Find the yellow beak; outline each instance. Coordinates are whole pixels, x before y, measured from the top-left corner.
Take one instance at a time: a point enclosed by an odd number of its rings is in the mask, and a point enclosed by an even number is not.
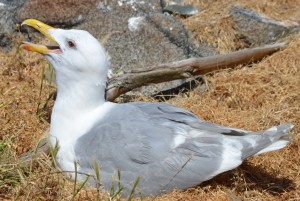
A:
[[[21,48],[30,51],[37,52],[42,54],[53,53],[61,53],[61,51],[59,48],[59,46],[48,46],[30,43],[31,42],[23,42],[23,44],[19,47]],[[21,25],[21,26],[26,25],[30,26],[34,28],[40,32],[44,35],[49,39],[53,41],[55,41],[55,40],[51,34],[50,35],[49,30],[52,30],[56,28],[54,28],[37,20],[33,19],[28,19],[24,21],[23,21]]]

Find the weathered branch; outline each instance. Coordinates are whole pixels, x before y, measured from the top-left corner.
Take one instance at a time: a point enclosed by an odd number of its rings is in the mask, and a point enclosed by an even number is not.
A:
[[[286,47],[286,43],[279,43],[262,47],[247,49],[231,53],[224,55],[220,55],[203,58],[192,58],[180,61],[158,65],[148,68],[145,70],[135,70],[113,78],[109,80],[109,84],[107,88],[107,100],[112,101],[120,95],[139,87],[153,83],[159,83],[179,79],[188,78],[196,75],[200,75],[220,69],[227,68],[232,68],[242,64],[248,64],[252,62],[255,62],[277,51]],[[49,131],[45,131],[45,136],[38,144],[37,149],[24,154],[20,159],[25,164],[43,153],[49,154],[49,141],[44,139],[49,135]]]
[[[163,64],[157,66],[153,66],[146,69],[140,70],[134,70],[121,75],[110,79],[107,89],[107,100],[112,101],[122,94],[132,90],[139,87],[155,83],[160,83],[174,80],[179,79],[189,78],[194,76],[203,74],[214,71],[220,69],[228,68],[232,68],[237,66],[241,64],[247,64],[258,61],[267,56],[285,47],[286,47],[286,43],[276,43],[278,44],[269,45],[262,47],[245,49],[240,51],[238,51],[223,55],[218,55],[209,57],[201,58],[192,58],[184,60]]]

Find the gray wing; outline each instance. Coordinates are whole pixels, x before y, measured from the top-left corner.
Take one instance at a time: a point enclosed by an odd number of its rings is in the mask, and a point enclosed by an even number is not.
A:
[[[213,177],[217,174],[231,169],[241,164],[242,160],[242,150],[250,149],[246,153],[254,153],[253,142],[252,138],[240,140],[240,136],[245,136],[246,132],[209,123],[199,119],[195,115],[180,108],[166,104],[152,103],[132,103],[126,104],[118,105],[111,111],[109,115],[99,122],[87,133],[78,139],[75,149],[81,172],[86,172],[93,173],[93,165],[95,160],[100,164],[101,183],[108,189],[112,186],[112,176],[117,179],[117,171],[120,170],[121,174],[121,181],[122,185],[129,186],[127,193],[130,193],[130,187],[138,177],[142,177],[138,186],[144,195],[155,195],[159,194],[163,191],[169,191],[175,188],[184,189],[198,184]]]
[[[152,103],[137,102],[133,103],[129,103],[133,105],[134,105],[140,109],[142,111],[148,115],[154,118],[160,118],[162,117],[170,120],[176,122],[188,125],[190,127],[193,129],[203,130],[209,132],[218,133],[226,135],[238,136],[242,136],[249,132],[244,130],[228,127],[223,126],[205,121],[197,117],[197,116],[190,112],[176,106],[162,103]]]

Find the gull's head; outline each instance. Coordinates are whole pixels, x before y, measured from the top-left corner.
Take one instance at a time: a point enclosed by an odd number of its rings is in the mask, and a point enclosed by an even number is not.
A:
[[[94,38],[91,34],[86,31],[82,30],[71,30],[57,29],[43,23],[37,20],[33,19],[27,19],[21,24],[30,26],[36,29],[48,38],[53,41],[57,44],[52,46],[35,44],[27,42],[23,42],[22,46],[20,47],[29,51],[37,52],[43,54],[45,57],[53,66],[57,75],[57,76],[70,77],[74,79],[88,79],[92,76],[98,76],[98,79],[106,79],[108,68],[108,60],[104,49],[97,39]]]

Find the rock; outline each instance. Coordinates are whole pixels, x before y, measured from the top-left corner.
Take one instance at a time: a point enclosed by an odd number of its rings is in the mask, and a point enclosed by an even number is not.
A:
[[[160,7],[155,7],[155,1],[144,3],[140,3],[144,1],[119,1],[116,3],[111,1],[104,5],[112,8],[107,15],[102,9],[93,14],[94,17],[77,26],[78,28],[88,30],[100,40],[108,34],[111,34],[109,38],[104,45],[112,59],[112,69],[114,73],[130,71],[133,69],[150,67],[150,66],[172,61],[180,60],[194,56],[212,55],[216,53],[208,45],[197,48],[191,41],[189,34],[178,18],[160,13]],[[185,81],[180,80],[141,88],[143,93],[148,95],[157,93],[160,91],[169,89],[180,85]]]
[[[171,5],[178,4],[183,5],[184,4],[186,0],[160,0],[160,1],[164,8],[166,5]]]
[[[112,11],[113,8],[105,3],[106,2],[97,2],[96,4],[96,8],[99,9],[104,10],[102,11],[108,12]]]
[[[173,5],[169,5],[163,8],[163,12],[166,12],[172,14],[176,14],[184,16],[189,16],[194,15],[198,13],[198,9],[195,7],[191,5],[185,5],[171,4]]]
[[[81,1],[67,0],[22,0],[12,7],[13,12],[7,8],[4,12],[0,12],[2,27],[6,27],[0,33],[0,39],[4,46],[12,44],[9,38],[9,33],[16,33],[15,24],[19,23],[28,18],[35,18],[55,27],[84,29],[88,31],[100,40],[106,38],[104,44],[111,58],[112,68],[113,73],[124,72],[139,68],[143,68],[167,62],[180,60],[194,56],[198,57],[212,55],[217,53],[209,45],[205,44],[196,47],[190,38],[190,34],[181,23],[180,19],[174,16],[162,14],[159,0],[115,0],[111,1],[105,0],[85,0]],[[155,94],[163,90],[167,90],[179,86],[185,81],[180,80],[168,83],[160,84],[147,87],[142,90],[144,94]],[[25,27],[22,29],[27,41],[35,37],[38,33],[31,28]]]
[[[46,0],[42,1],[34,0],[0,0],[0,47],[6,51],[10,50],[14,43],[14,39],[18,39],[17,34],[19,30],[15,26],[20,23],[24,20],[28,18],[33,18],[38,19],[44,22],[53,26],[57,26],[65,28],[71,28],[81,23],[88,18],[88,15],[91,10],[96,10],[96,0],[85,0],[81,1],[67,0]],[[21,30],[26,33],[28,28]],[[33,37],[27,35],[27,39]]]
[[[198,13],[198,9],[195,6],[191,5],[185,4],[185,0],[160,0],[160,5],[162,9],[162,12],[165,13],[180,15],[185,17],[197,14]]]
[[[132,17],[128,19],[128,27],[131,32],[139,31],[140,29],[140,27],[143,22],[144,20],[145,22],[145,18],[144,16],[140,16],[138,17]]]
[[[230,15],[235,23],[235,28],[239,33],[243,39],[247,44],[256,46],[265,44],[269,44],[292,33],[299,31],[299,23],[292,23],[277,21],[257,13],[251,10],[243,8],[235,7],[231,9]]]
[[[65,28],[70,28],[83,22],[87,17],[90,11],[95,10],[97,5],[96,6],[97,0],[83,0],[79,1],[69,0],[43,0],[45,1],[37,0],[27,0],[22,7],[18,10],[17,14],[17,18],[19,22],[21,22],[26,19],[31,18],[39,19],[47,24],[54,26],[59,26]]]
[[[23,4],[25,0],[17,0],[13,1],[4,0],[0,1],[0,48],[7,51],[10,50],[12,46],[12,42],[16,36],[17,31],[16,26],[17,23],[16,14],[19,9]]]

